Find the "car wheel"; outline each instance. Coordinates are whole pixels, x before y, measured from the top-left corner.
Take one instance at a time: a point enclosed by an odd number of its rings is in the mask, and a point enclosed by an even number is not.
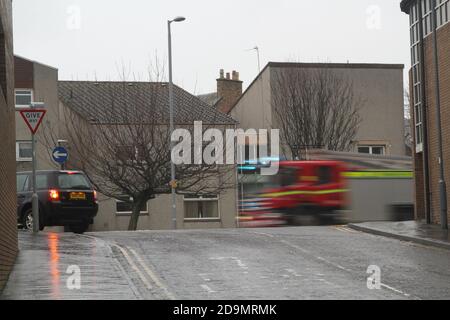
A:
[[[321,225],[320,219],[315,215],[313,214],[301,214],[303,215],[298,215],[294,217],[294,225],[301,226],[314,226]]]
[[[22,217],[22,225],[24,230],[27,230],[32,231],[33,229],[33,220],[32,209],[30,208],[26,210]]]
[[[88,227],[88,225],[84,223],[80,223],[80,224],[71,225],[70,228],[72,232],[78,234],[82,234],[87,231]]]
[[[22,223],[21,221],[24,230],[26,230],[33,231],[34,217],[33,218],[32,208],[30,208],[26,210],[22,217]],[[42,231],[44,230],[45,226],[42,222],[42,218],[40,215],[39,219],[40,218],[39,230]]]

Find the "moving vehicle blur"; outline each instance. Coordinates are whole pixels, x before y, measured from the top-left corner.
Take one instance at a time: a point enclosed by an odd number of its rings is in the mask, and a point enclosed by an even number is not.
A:
[[[240,217],[240,227],[271,226],[287,224],[292,225],[339,223],[339,210],[345,209],[347,202],[347,182],[344,174],[346,170],[345,165],[338,161],[280,161],[278,174],[270,177],[268,182],[258,197],[249,202],[254,205],[245,208]]]
[[[412,220],[414,215],[413,196],[413,177],[411,157],[398,157],[337,152],[322,150],[310,150],[305,161],[279,161],[280,169],[276,176],[265,176],[258,174],[261,166],[267,165],[266,161],[260,160],[255,164],[245,164],[239,168],[240,178],[240,198],[238,227],[264,227],[288,225],[307,225],[344,224],[350,222]]]

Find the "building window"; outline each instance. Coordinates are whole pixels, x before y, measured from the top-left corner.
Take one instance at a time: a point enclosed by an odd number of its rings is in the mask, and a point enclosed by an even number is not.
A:
[[[140,146],[134,146],[128,145],[130,146],[118,146],[116,149],[116,157],[121,163],[136,162],[145,162],[146,158],[146,151],[144,147],[139,145]]]
[[[436,8],[437,26],[439,27],[445,24],[449,21],[449,12],[450,0],[437,0],[436,3]]]
[[[372,146],[358,146],[358,153],[376,155],[385,155],[385,146],[378,145],[374,145]]]
[[[411,92],[411,99],[414,115],[414,121],[416,152],[422,152],[423,148],[423,109],[422,111],[423,99],[421,96],[422,87],[423,83],[422,79],[420,61],[421,36],[419,27],[422,25],[423,37],[426,37],[432,33],[434,28],[433,19],[433,9],[436,10],[437,29],[438,28],[449,22],[450,14],[450,0],[437,0],[435,9],[433,6],[433,0],[418,0],[410,7],[410,27],[412,72],[413,88],[413,92]]]
[[[28,162],[32,161],[32,142],[30,141],[17,141],[16,144],[16,160],[19,162]]]
[[[430,35],[433,31],[433,19],[432,0],[421,0],[423,19],[423,24],[424,36]],[[438,28],[449,22],[450,16],[450,0],[437,0],[435,9],[436,11],[437,28]]]
[[[116,214],[121,215],[130,215],[132,212],[132,207],[131,203],[122,201],[120,200],[116,200]],[[141,208],[140,214],[147,214],[148,212],[148,202],[146,202]]]
[[[413,88],[411,95],[411,102],[414,114],[414,126],[415,134],[416,152],[421,152],[423,143],[422,103],[421,90],[422,90],[421,83],[421,79],[420,50],[421,46],[420,23],[422,23],[424,35],[431,31],[431,0],[422,0],[422,1],[411,6],[410,16],[411,50],[411,57]],[[370,148],[363,148],[361,153],[370,153]],[[422,16],[420,16],[420,11],[422,12]]]
[[[16,107],[30,107],[31,104],[33,100],[33,91],[29,89],[18,89],[16,90],[15,91],[15,103]]]
[[[184,214],[185,220],[201,220],[216,219],[220,219],[218,198],[215,194],[210,196],[184,196]]]

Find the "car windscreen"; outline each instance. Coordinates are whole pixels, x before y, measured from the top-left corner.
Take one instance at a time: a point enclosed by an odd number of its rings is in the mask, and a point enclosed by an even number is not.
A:
[[[82,174],[76,174],[62,173],[58,175],[58,185],[60,189],[67,189],[90,190],[91,186],[86,177]]]
[[[271,180],[269,186],[270,187],[285,187],[293,185],[299,180],[301,170],[300,168],[286,167],[280,167],[277,175],[271,176]]]

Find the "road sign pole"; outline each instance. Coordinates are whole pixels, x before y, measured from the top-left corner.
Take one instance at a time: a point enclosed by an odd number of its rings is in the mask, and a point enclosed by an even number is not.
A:
[[[36,235],[39,231],[40,224],[39,221],[39,203],[37,191],[36,172],[37,168],[36,145],[36,132],[39,127],[46,112],[44,103],[32,102],[29,109],[19,109],[21,115],[31,132],[32,144],[32,211],[33,227],[33,231]]]
[[[65,162],[64,162],[60,164],[60,168],[61,170],[65,170]],[[61,147],[61,142],[62,141],[58,140],[58,147]]]
[[[35,135],[36,134],[32,133],[32,186],[33,190],[32,199],[32,205],[33,227],[33,231],[36,235],[39,231],[39,208],[37,191],[36,176],[36,144]],[[34,108],[33,104],[30,108]]]
[[[36,141],[35,134],[41,123],[46,113],[45,107],[44,103],[31,102],[30,108],[24,109],[15,109],[20,112],[20,114],[24,120],[31,132],[32,144],[32,208],[33,230],[34,233],[38,233],[40,224],[39,223],[39,204],[37,192],[36,173],[37,162],[36,155]]]

